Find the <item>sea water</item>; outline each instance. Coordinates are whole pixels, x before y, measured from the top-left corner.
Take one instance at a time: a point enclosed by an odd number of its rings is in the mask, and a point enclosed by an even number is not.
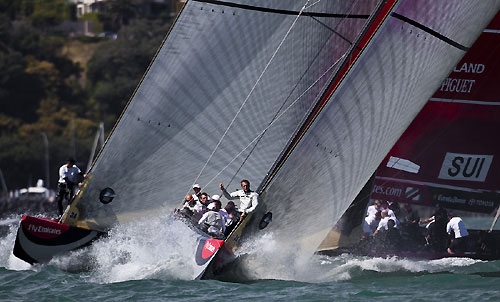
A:
[[[12,250],[20,217],[11,217],[0,222],[0,301],[329,301],[500,301],[500,261],[481,261],[462,258],[422,261],[394,258],[375,258],[344,255],[336,257],[316,256],[304,260],[281,248],[271,234],[255,240],[246,242],[241,249],[239,261],[219,280],[192,281],[195,265],[192,259],[194,253],[193,244],[196,240],[196,234],[183,223],[168,217],[151,219],[116,229],[107,237],[86,248],[55,259],[44,265],[30,265],[12,256]]]

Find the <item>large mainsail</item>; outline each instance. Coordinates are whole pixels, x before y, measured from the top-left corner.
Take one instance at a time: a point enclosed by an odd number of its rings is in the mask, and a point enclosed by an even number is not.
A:
[[[425,103],[499,9],[500,1],[402,1],[386,1],[378,16],[372,20],[371,28],[359,42],[362,52],[352,64],[332,82],[331,91],[325,95],[317,112],[311,119],[311,124],[304,128],[279,165],[274,177],[263,189],[264,203],[256,217],[267,211],[273,212],[273,221],[264,231],[274,233],[274,238],[294,244],[296,250],[301,249],[307,254],[312,254],[368,180],[387,153]],[[258,232],[257,224],[253,224],[254,232]]]
[[[248,1],[188,1],[161,47],[91,169],[88,182],[64,216],[64,223],[103,230],[118,222],[124,222],[138,215],[146,215],[162,209],[170,210],[179,204],[194,182],[201,183],[203,190],[213,194],[218,191],[218,183],[246,178],[255,184],[259,184],[320,97],[338,68],[336,64],[350,48],[376,4],[376,0],[350,1]],[[107,187],[112,188],[117,195],[111,203],[105,205],[99,201],[100,192]]]

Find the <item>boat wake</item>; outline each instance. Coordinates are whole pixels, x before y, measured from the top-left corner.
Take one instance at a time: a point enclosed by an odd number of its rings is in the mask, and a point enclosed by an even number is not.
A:
[[[260,238],[245,243],[239,252],[239,259],[221,279],[225,281],[237,281],[242,282],[266,279],[283,280],[289,280],[314,283],[349,281],[368,279],[394,275],[403,276],[450,273],[455,274],[477,274],[482,275],[500,271],[500,261],[483,261],[466,258],[448,258],[436,260],[416,260],[393,257],[379,258],[357,256],[346,254],[335,257],[330,257],[322,255],[302,256],[293,248],[273,239],[272,235],[268,234]]]
[[[85,249],[79,250],[62,257],[56,257],[50,263],[71,271],[74,259],[84,259],[80,263],[76,263],[77,267],[90,269],[92,280],[101,283],[111,283],[131,280],[150,279],[173,280],[193,280],[199,273],[193,256],[200,236],[183,222],[169,215],[140,220],[126,226],[118,227],[112,230],[108,237],[99,240]]]
[[[95,242],[90,246],[52,259],[48,265],[57,267],[61,270],[77,273],[87,272],[81,275],[91,283],[112,283],[133,280],[151,279],[170,280],[192,280],[197,276],[196,265],[193,255],[196,251],[199,235],[183,222],[168,215],[142,220],[124,226],[115,228],[108,236]],[[284,280],[317,283],[368,279],[394,275],[403,276],[449,273],[456,274],[474,274],[485,275],[500,271],[500,261],[482,261],[465,258],[450,258],[428,261],[413,260],[394,257],[390,258],[375,258],[356,256],[346,254],[334,257],[316,255],[306,257],[286,244],[274,238],[272,234],[267,234],[262,237],[246,241],[238,251],[238,259],[220,279],[226,281],[243,282],[267,279]],[[12,255],[12,249],[14,244],[18,223],[11,218],[10,226],[4,219],[0,224],[8,225],[9,229],[0,238],[0,265],[10,270],[39,270],[45,266],[39,264],[32,266]]]
[[[199,235],[183,222],[169,215],[139,220],[133,223],[114,228],[107,237],[99,239],[89,246],[60,256],[55,256],[47,265],[56,267],[63,271],[75,273],[84,273],[92,282],[109,283],[145,279],[178,280],[193,280],[199,273],[193,256],[198,245]],[[13,270],[38,270],[46,265],[40,264],[31,265],[15,257],[12,253],[19,221],[21,217],[19,217],[2,236],[0,242],[0,266]]]

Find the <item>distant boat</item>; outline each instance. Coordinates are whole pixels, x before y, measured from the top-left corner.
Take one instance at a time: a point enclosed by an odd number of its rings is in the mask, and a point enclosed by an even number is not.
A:
[[[383,161],[366,190],[352,205],[339,224],[320,247],[319,252],[332,255],[347,252],[374,255],[394,254],[406,257],[433,259],[447,257],[466,257],[480,259],[500,259],[500,227],[496,226],[500,205],[500,146],[490,135],[500,131],[500,86],[493,83],[500,78],[500,59],[496,56],[500,48],[500,14],[497,14],[471,48],[443,82]],[[377,199],[397,203],[401,209],[398,219],[403,220],[405,215],[404,207],[410,207],[423,219],[430,217],[438,205],[463,219],[470,234],[467,248],[461,253],[449,254],[444,250],[435,250],[420,239],[420,244],[413,244],[414,238],[404,238],[404,246],[396,252],[373,248],[360,247],[361,225],[365,215],[367,203]],[[425,224],[420,227],[422,238],[426,231]],[[401,233],[408,235],[403,225]]]
[[[36,186],[33,187],[23,188],[19,190],[19,197],[22,198],[45,198],[50,199],[52,202],[55,196],[55,192],[54,191],[49,189],[49,188],[44,187],[44,183],[42,179],[38,179]]]
[[[198,266],[192,278],[208,278],[218,273],[229,262],[242,239],[271,232],[283,243],[305,256],[311,255],[375,170],[400,135],[492,17],[500,5],[500,1],[457,1],[452,7],[445,1],[311,1],[207,1],[195,0],[187,2],[91,168],[87,182],[65,212],[60,223],[46,219],[25,216],[19,229],[14,252],[16,256],[31,263],[48,261],[55,255],[88,244],[118,224],[127,224],[139,218],[173,211],[194,183],[200,183],[206,192],[217,192],[219,182],[224,182],[229,190],[235,189],[241,179],[249,179],[262,195],[260,206],[223,241],[200,232],[195,260]]]

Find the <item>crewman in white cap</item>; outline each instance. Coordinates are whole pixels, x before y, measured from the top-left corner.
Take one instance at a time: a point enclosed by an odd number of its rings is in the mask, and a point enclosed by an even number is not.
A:
[[[193,192],[194,190],[193,198],[197,201],[199,201],[201,193],[201,189],[200,185],[196,183],[196,184],[193,185]]]

